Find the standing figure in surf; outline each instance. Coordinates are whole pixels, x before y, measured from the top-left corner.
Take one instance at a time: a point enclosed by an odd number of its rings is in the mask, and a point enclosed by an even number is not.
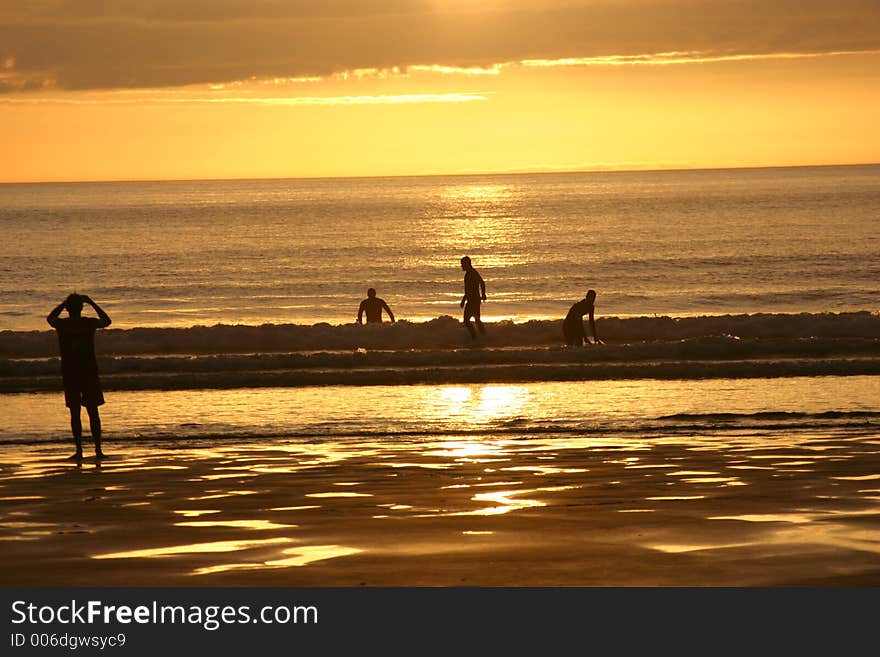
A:
[[[597,335],[594,313],[595,301],[597,294],[593,289],[587,291],[585,298],[573,304],[563,322],[563,333],[567,346],[583,346],[587,338],[583,321],[584,315],[588,315],[590,328],[595,344],[602,344]]]
[[[459,306],[463,309],[463,322],[473,340],[477,338],[476,328],[469,322],[472,317],[480,334],[485,334],[485,329],[481,321],[480,309],[481,302],[486,300],[485,284],[483,279],[472,265],[471,260],[467,255],[461,258],[461,268],[465,272],[464,283],[464,294]]]
[[[393,313],[385,300],[376,296],[376,290],[370,287],[367,292],[367,298],[360,303],[357,319],[357,324],[362,324],[365,313],[367,323],[382,323],[382,314],[383,310],[388,314],[390,322],[394,324],[395,320]]]
[[[70,423],[77,452],[70,458],[78,460],[82,458],[82,437],[81,406],[85,407],[89,417],[91,433],[97,458],[105,458],[101,446],[101,421],[97,407],[105,403],[98,374],[94,342],[96,329],[110,326],[112,319],[89,296],[72,293],[47,316],[47,322],[56,330],[59,339],[62,375],[66,405],[70,413]],[[97,314],[97,318],[85,317],[81,315],[84,304],[89,304]],[[69,316],[65,318],[58,317],[65,308]]]

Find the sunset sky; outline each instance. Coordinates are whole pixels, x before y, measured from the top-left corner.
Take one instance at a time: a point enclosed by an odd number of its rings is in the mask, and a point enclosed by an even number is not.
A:
[[[294,177],[863,163],[880,161],[880,3],[875,0],[592,0],[0,0],[0,181]]]

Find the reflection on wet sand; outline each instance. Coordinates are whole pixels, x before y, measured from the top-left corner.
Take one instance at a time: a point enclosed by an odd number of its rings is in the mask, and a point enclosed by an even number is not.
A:
[[[650,496],[644,499],[654,501],[667,501],[688,500],[692,500],[705,499],[706,495],[668,495],[666,496]]]
[[[261,531],[270,530],[283,529],[292,527],[296,527],[296,525],[277,523],[265,520],[233,520],[204,521],[183,521],[174,523],[175,526],[196,527],[229,527]]]
[[[316,498],[341,498],[364,497],[371,497],[371,495],[367,493],[347,492],[323,492],[319,493],[307,493],[305,497]]]
[[[282,538],[271,538],[262,540],[244,540],[222,541],[170,546],[92,555],[92,559],[118,559],[153,558],[196,553],[220,553],[237,551],[259,546],[289,542],[290,539]]]
[[[490,502],[497,505],[472,511],[456,513],[459,515],[498,515],[521,509],[546,506],[546,502],[536,499],[524,499],[519,496],[532,495],[544,492],[552,492],[577,488],[573,486],[558,486],[524,490],[517,490],[497,491],[475,494],[472,499],[481,502]]]
[[[49,535],[54,531],[58,530],[57,526],[51,523],[39,522],[17,521],[5,521],[0,524],[0,541],[30,541],[37,540],[41,537]]]
[[[333,545],[312,545],[281,550],[282,555],[291,555],[278,559],[272,559],[259,563],[241,563],[223,564],[198,568],[193,571],[193,575],[206,575],[234,570],[249,570],[269,568],[302,567],[314,562],[357,554],[363,550],[355,548]]]
[[[656,544],[645,546],[655,550],[668,553],[684,553],[733,548],[746,547],[750,544],[743,541],[739,543],[707,544]]]
[[[101,465],[75,465],[56,457],[58,449],[42,447],[24,454],[0,456],[0,535],[5,551],[4,582],[17,583],[46,581],[48,567],[55,583],[179,583],[194,576],[205,582],[249,584],[450,584],[471,583],[520,584],[791,583],[854,574],[869,581],[880,573],[880,507],[877,486],[880,445],[869,436],[803,431],[765,437],[731,431],[706,431],[699,435],[563,433],[499,435],[486,435],[297,439],[168,450],[136,446]],[[448,412],[467,405],[475,416],[518,412],[519,392],[466,394],[453,388],[440,397]],[[598,573],[594,563],[618,564]]]
[[[815,515],[800,513],[790,513],[788,514],[745,514],[733,516],[710,516],[709,520],[736,520],[750,522],[777,522],[798,523],[809,522],[815,518]]]

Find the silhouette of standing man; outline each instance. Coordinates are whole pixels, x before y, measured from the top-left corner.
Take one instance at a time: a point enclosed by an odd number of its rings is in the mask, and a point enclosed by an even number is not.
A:
[[[473,318],[480,334],[485,334],[485,329],[481,321],[480,312],[481,302],[486,300],[485,284],[483,279],[472,265],[471,260],[467,255],[461,258],[461,269],[465,271],[464,284],[464,293],[460,305],[464,309],[463,322],[473,340],[477,338],[476,332],[469,319]]]
[[[70,410],[71,427],[77,451],[71,458],[82,459],[82,439],[81,406],[85,406],[88,413],[96,457],[101,459],[105,456],[101,449],[101,424],[98,407],[105,403],[99,379],[94,343],[95,330],[111,325],[111,319],[90,297],[73,293],[48,314],[47,321],[57,332],[60,346],[62,374],[66,405]],[[91,305],[99,318],[81,317],[84,303]],[[66,308],[70,317],[60,318],[60,314]]]
[[[597,294],[593,289],[587,291],[585,298],[573,304],[563,322],[563,332],[567,346],[583,346],[586,339],[586,335],[582,319],[584,315],[589,315],[589,323],[595,344],[602,344],[597,334],[594,316],[594,306]]]
[[[363,315],[366,314],[367,323],[382,323],[382,311],[384,310],[388,315],[391,323],[396,322],[393,313],[387,304],[384,299],[376,297],[376,290],[370,287],[367,292],[368,297],[361,302],[359,307],[357,321],[361,325]]]

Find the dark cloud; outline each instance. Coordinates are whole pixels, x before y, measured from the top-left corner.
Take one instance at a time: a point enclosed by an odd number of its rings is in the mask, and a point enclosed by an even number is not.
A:
[[[620,0],[526,2],[513,0],[483,3],[388,0],[291,0],[0,0],[0,93],[45,86],[47,79],[61,89],[88,89],[169,86],[260,77],[314,76],[360,68],[386,68],[425,64],[480,66],[524,59],[633,55],[673,51],[701,51],[718,54],[761,54],[777,52],[823,52],[880,49],[880,4],[875,0]]]
[[[431,13],[431,0],[11,0],[3,0],[0,4],[0,15],[18,23],[73,22],[88,20],[115,19],[168,22],[185,21],[202,23],[218,21],[270,19],[303,19],[307,18],[369,16],[393,14],[420,14]]]

